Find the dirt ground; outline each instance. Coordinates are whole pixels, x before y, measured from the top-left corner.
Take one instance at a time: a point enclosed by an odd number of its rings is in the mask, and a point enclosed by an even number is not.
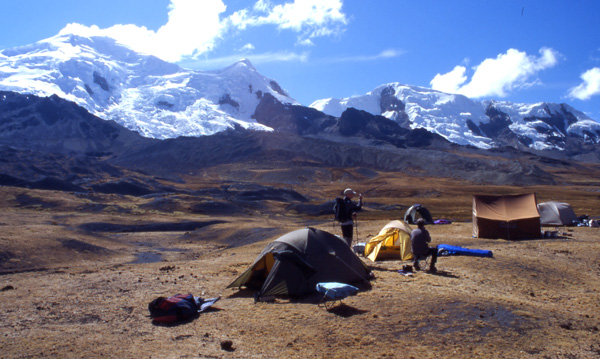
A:
[[[1,187],[0,198],[0,350],[4,358],[328,358],[600,358],[600,229],[587,227],[559,228],[557,238],[517,241],[479,239],[471,237],[472,224],[463,219],[452,224],[428,226],[435,244],[447,244],[493,251],[493,258],[457,256],[440,257],[436,274],[421,272],[407,278],[397,272],[406,262],[391,260],[374,263],[362,257],[374,274],[371,290],[362,291],[329,310],[310,301],[279,298],[274,302],[255,302],[251,291],[225,288],[254,261],[267,243],[292,230],[310,226],[340,234],[329,218],[306,218],[264,210],[251,215],[232,217],[192,213],[176,208],[163,211],[145,205],[152,200],[106,194],[94,196]],[[153,298],[187,292],[204,298],[221,297],[212,309],[183,324],[172,326],[153,326],[146,306]],[[376,211],[359,219],[359,240],[364,242],[376,234],[391,219]]]

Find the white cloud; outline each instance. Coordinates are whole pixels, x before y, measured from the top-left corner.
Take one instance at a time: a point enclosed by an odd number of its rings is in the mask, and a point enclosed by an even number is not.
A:
[[[240,52],[244,52],[251,51],[255,49],[254,45],[250,43],[247,43],[247,44],[243,46],[240,48]]]
[[[391,58],[398,57],[404,54],[404,51],[393,49],[388,49],[374,55],[362,55],[342,57],[338,57],[322,60],[322,62],[327,63],[333,63],[356,62],[362,62],[373,61],[381,59],[386,59]]]
[[[164,53],[172,53],[184,55],[192,55],[195,53],[202,53],[210,50],[215,46],[215,42],[220,36],[222,29],[219,15],[227,9],[222,0],[204,0],[200,1],[190,0],[171,0],[168,22],[159,29],[156,33],[158,42]]]
[[[308,60],[308,56],[306,53],[284,52],[270,52],[262,54],[253,54],[248,57],[253,64],[260,64],[274,62],[280,62],[284,61],[287,62],[292,61],[301,62],[305,62]]]
[[[334,35],[340,32],[347,21],[342,9],[342,0],[298,0],[280,5],[273,5],[267,0],[258,0],[252,7],[237,11],[228,17],[222,19],[222,14],[227,10],[223,0],[171,0],[168,9],[168,22],[156,31],[130,24],[117,25],[104,29],[93,26],[88,27],[80,24],[68,24],[60,33],[73,33],[85,36],[109,36],[139,52],[150,54],[171,62],[176,62],[188,57],[194,57],[212,50],[217,46],[219,40],[225,37],[229,29],[244,30],[251,26],[274,26],[281,30],[286,30],[299,33],[298,44],[312,45],[312,38]]]
[[[437,74],[434,78],[430,83],[433,89],[444,92],[449,93],[458,93],[460,90],[460,86],[467,80],[467,76],[465,75],[466,69],[464,66],[456,66],[451,72],[444,74]]]
[[[305,46],[313,46],[315,45],[313,41],[311,39],[305,38],[307,39],[299,39],[297,43],[298,45]]]
[[[466,68],[462,66],[456,66],[451,72],[444,74],[437,74],[430,83],[434,89],[446,92],[459,93],[472,98],[491,96],[506,97],[512,90],[529,87],[539,82],[536,75],[541,71],[557,65],[560,54],[549,48],[541,48],[539,57],[530,56],[523,52],[515,49],[511,49],[493,59],[487,59],[473,68],[474,72],[469,82],[467,82]]]
[[[267,63],[280,62],[306,62],[308,59],[308,53],[300,53],[283,51],[281,52],[269,52],[258,54],[254,54],[234,55],[216,58],[211,58],[203,60],[201,59],[194,59],[189,63],[185,60],[182,61],[181,65],[187,67],[199,70],[203,70],[225,67],[244,58],[248,59],[254,65],[259,65]]]
[[[568,97],[581,100],[586,100],[590,99],[593,95],[600,95],[600,68],[596,67],[583,73],[581,76],[583,83],[569,90]]]
[[[388,49],[383,51],[376,57],[379,58],[390,58],[397,57],[403,54],[405,52],[393,49]]]
[[[241,30],[245,29],[250,26],[275,25],[280,30],[290,30],[300,33],[297,43],[312,44],[306,40],[314,38],[339,34],[347,22],[346,16],[342,11],[342,0],[295,0],[290,3],[286,3],[282,5],[273,5],[269,2],[264,0],[260,0],[256,2],[251,11],[244,9],[232,14],[228,19],[233,26]]]
[[[87,27],[79,24],[70,24],[61,30],[60,34],[73,33],[85,36],[106,36],[111,37],[139,52],[154,55],[166,61],[176,62],[185,56],[190,56],[205,52],[213,49],[223,30],[219,16],[227,9],[221,0],[171,0],[169,7],[168,22],[156,31],[149,30],[146,28],[131,24],[124,25],[120,24],[102,30],[96,26]]]
[[[271,6],[268,0],[258,0],[253,7],[254,10],[264,12],[268,12]]]

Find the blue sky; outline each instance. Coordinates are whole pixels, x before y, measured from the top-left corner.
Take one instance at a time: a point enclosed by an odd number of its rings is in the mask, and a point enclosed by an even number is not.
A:
[[[277,81],[294,98],[306,106],[318,99],[333,97],[338,98],[364,94],[385,83],[396,82],[463,94],[476,99],[491,99],[530,103],[544,101],[570,104],[600,122],[600,28],[597,23],[600,0],[561,1],[555,0],[470,0],[278,0],[84,0],[0,0],[0,49],[30,44],[63,32],[109,35],[139,51],[146,52],[187,67],[202,70],[222,68],[242,58],[248,58],[262,74]]]

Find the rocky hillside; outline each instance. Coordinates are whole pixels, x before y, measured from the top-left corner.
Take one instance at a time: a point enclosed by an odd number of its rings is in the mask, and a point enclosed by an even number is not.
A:
[[[122,181],[122,177],[130,176],[131,182],[140,183],[147,180],[126,174],[128,169],[137,171],[138,176],[157,176],[176,180],[179,175],[198,174],[210,167],[226,164],[256,164],[273,168],[307,167],[318,168],[363,168],[378,171],[395,171],[403,174],[430,177],[460,178],[479,183],[510,184],[549,184],[555,182],[554,176],[542,169],[544,158],[509,148],[493,152],[486,150],[452,144],[440,136],[422,129],[408,130],[382,116],[375,116],[363,111],[348,109],[338,119],[301,106],[283,105],[267,95],[258,107],[257,122],[268,122],[276,131],[250,131],[240,128],[200,137],[185,137],[161,140],[145,138],[114,123],[97,118],[75,104],[55,96],[47,98],[3,92],[0,96],[0,142],[5,160],[0,168],[0,173],[22,180],[40,180],[46,177],[59,178],[79,186],[106,181]],[[268,116],[271,110],[276,111],[281,116]]]

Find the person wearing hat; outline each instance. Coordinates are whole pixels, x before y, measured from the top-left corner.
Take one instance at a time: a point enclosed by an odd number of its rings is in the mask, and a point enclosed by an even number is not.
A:
[[[343,238],[347,241],[349,246],[353,245],[352,244],[353,236],[354,220],[356,217],[356,213],[362,209],[362,194],[358,194],[358,203],[352,200],[357,193],[350,188],[344,189],[344,196],[341,202],[338,220],[340,223]]]
[[[420,270],[419,264],[419,260],[431,255],[430,272],[436,272],[437,270],[435,266],[437,259],[437,247],[429,247],[429,243],[431,242],[431,238],[427,229],[425,229],[425,219],[419,218],[416,222],[417,228],[412,231],[410,236],[411,240],[411,248],[414,258],[413,264],[414,270]]]

